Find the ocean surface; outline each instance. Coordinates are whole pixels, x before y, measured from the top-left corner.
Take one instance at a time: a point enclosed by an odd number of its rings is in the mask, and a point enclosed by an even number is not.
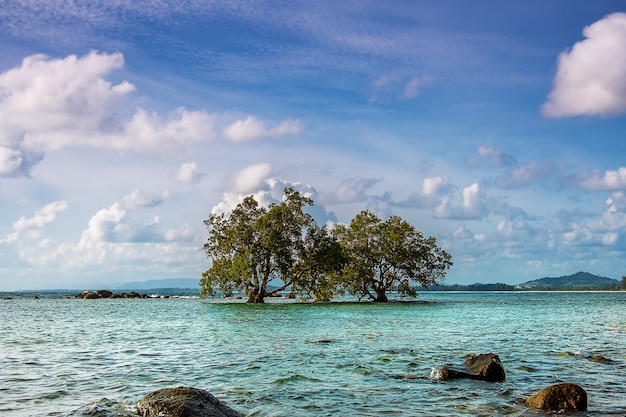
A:
[[[239,302],[206,301],[195,298],[89,300],[64,299],[51,293],[34,300],[31,295],[0,294],[0,416],[130,416],[142,395],[160,388],[184,385],[206,389],[246,416],[526,416],[547,415],[524,407],[523,398],[544,387],[561,381],[579,383],[588,393],[589,410],[575,416],[626,416],[626,292],[550,293],[528,292],[480,293],[421,293],[419,297],[420,302],[296,304],[277,299],[266,305],[249,305]],[[498,353],[508,374],[505,383],[460,380],[443,382],[435,379],[433,371],[444,365],[461,366],[467,354]],[[590,358],[600,354],[611,363],[597,363]]]

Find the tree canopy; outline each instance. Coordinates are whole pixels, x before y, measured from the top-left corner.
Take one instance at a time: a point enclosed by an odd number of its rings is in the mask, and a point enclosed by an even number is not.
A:
[[[387,293],[393,291],[412,296],[417,295],[412,284],[431,285],[444,278],[446,271],[452,264],[450,255],[438,246],[434,237],[426,238],[409,223],[395,215],[384,222],[370,211],[362,211],[347,225],[338,225],[331,229],[321,226],[304,210],[314,202],[291,188],[285,188],[282,202],[262,208],[252,196],[246,197],[229,215],[212,213],[205,223],[210,234],[203,248],[211,261],[211,267],[203,273],[200,283],[203,297],[221,292],[228,297],[236,292],[244,292],[249,303],[263,303],[264,299],[288,288],[295,294],[318,301],[327,301],[339,294],[348,293],[362,298],[367,297],[375,301],[387,301]]]
[[[366,210],[359,213],[351,222],[349,226],[338,226],[335,232],[349,256],[343,275],[343,285],[350,294],[368,298],[379,302],[388,301],[387,292],[394,291],[410,296],[417,296],[413,283],[426,286],[437,284],[437,279],[444,279],[447,270],[452,266],[451,256],[437,245],[436,237],[426,238],[409,223],[398,216],[392,216],[384,222],[374,214]]]

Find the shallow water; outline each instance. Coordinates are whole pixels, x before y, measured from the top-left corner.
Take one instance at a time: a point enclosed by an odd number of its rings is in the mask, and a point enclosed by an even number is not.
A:
[[[626,293],[421,293],[419,303],[359,304],[354,303],[294,304],[281,301],[263,305],[201,301],[197,299],[123,299],[119,300],[27,299],[0,300],[0,416],[128,416],[141,396],[158,388],[185,385],[206,389],[246,416],[469,416],[520,416],[543,415],[528,409],[519,401],[537,390],[560,381],[580,383],[589,394],[589,410],[579,416],[626,415]],[[494,384],[477,381],[439,381],[429,378],[432,370],[446,364],[461,365],[467,354],[497,352],[506,368],[507,381]],[[589,360],[592,355],[601,355],[612,360],[608,365]]]

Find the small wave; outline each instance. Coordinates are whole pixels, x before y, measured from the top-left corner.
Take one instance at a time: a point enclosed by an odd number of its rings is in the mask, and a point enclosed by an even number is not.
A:
[[[443,376],[441,370],[442,369],[432,368],[431,369],[431,373],[430,371],[429,379],[438,381],[443,380]]]
[[[289,383],[312,382],[321,382],[321,380],[314,378],[313,378],[298,374],[294,374],[288,377],[280,378],[271,383],[277,385],[281,386]]]

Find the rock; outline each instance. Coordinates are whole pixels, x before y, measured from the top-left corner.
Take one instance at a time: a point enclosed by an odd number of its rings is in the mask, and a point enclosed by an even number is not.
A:
[[[587,394],[585,390],[578,385],[570,383],[560,383],[548,387],[534,394],[525,400],[525,406],[532,408],[555,411],[585,411],[587,408]]]
[[[589,358],[590,361],[605,364],[609,364],[613,363],[613,359],[612,361],[611,359],[601,355],[594,355],[590,357]]]
[[[497,382],[504,381],[506,377],[504,368],[500,360],[498,355],[491,353],[487,354],[473,355],[467,358],[464,362],[470,373],[479,376],[483,380],[490,382]]]
[[[110,297],[114,294],[111,291],[107,290],[97,290],[96,293],[97,294],[102,298],[112,298]]]
[[[140,416],[145,417],[155,416],[174,417],[240,417],[240,414],[226,405],[207,391],[191,387],[182,387],[160,389],[148,394],[141,398],[138,404],[137,411]]]
[[[499,382],[505,380],[505,370],[497,354],[490,353],[470,356],[464,361],[466,371],[451,368],[446,366],[442,367],[437,371],[433,372],[433,378],[441,380],[466,379],[481,380],[489,382]]]
[[[90,292],[88,291],[83,294],[83,299],[98,299],[103,298],[96,293]]]

